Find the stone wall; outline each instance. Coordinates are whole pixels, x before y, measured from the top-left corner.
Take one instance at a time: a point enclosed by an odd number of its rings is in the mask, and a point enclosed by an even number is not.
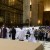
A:
[[[41,0],[32,0],[32,15],[31,22],[32,20],[32,25],[36,25],[35,26],[39,25],[38,22],[38,20],[40,20],[40,24],[42,24],[42,20],[43,14],[43,2],[42,4]],[[40,4],[40,2],[41,2],[41,3]]]

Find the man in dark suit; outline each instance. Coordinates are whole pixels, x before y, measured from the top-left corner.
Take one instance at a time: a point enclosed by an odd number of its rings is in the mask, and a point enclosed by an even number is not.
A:
[[[16,31],[13,25],[11,32],[13,41],[14,40],[15,40]]]
[[[7,36],[7,30],[5,26],[4,25],[3,31],[3,35],[2,33],[3,38],[6,38]]]

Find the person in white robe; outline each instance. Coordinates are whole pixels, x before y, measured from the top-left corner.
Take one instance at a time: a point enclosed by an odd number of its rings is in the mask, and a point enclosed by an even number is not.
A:
[[[6,27],[7,31],[7,38],[10,39],[9,36],[10,32],[9,34],[10,30],[8,27]]]
[[[31,32],[30,33],[31,35],[28,40],[30,42],[36,42],[36,40],[34,36],[34,31],[36,30],[33,29],[29,31]]]
[[[15,27],[16,31],[16,34],[15,38],[18,39],[19,34],[21,30],[18,26],[16,29]]]
[[[23,29],[22,29],[25,36],[24,37],[24,41],[28,41],[26,38],[27,32],[29,28],[27,27],[23,27]]]
[[[18,34],[18,38],[20,41],[24,41],[25,35],[23,30],[22,29],[19,33],[18,31],[19,36]]]
[[[26,36],[28,28],[27,27],[23,27],[21,31],[17,33],[19,34],[18,39],[21,40],[26,41]]]

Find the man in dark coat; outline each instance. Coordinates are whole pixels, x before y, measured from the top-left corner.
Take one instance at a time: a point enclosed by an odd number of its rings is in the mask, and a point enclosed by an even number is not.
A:
[[[14,27],[13,27],[11,31],[13,41],[14,40],[15,40],[16,31]]]
[[[36,39],[37,41],[38,39],[38,33],[37,28],[34,33],[34,35]]]
[[[2,32],[3,38],[5,38],[7,37],[7,30],[5,26],[3,29],[3,34]]]
[[[43,30],[41,30],[39,34],[39,38],[40,40],[44,40],[44,34],[45,34]]]

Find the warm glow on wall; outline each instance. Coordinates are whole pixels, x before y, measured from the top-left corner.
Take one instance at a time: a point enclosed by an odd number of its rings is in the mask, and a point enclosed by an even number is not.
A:
[[[16,0],[9,0],[9,5],[14,5],[15,1]]]
[[[38,20],[38,24],[42,23],[40,22],[42,21]]]
[[[31,0],[30,1],[30,6],[32,4],[31,1]]]
[[[50,0],[44,0],[44,11],[50,11]]]
[[[13,21],[10,22],[13,23]]]
[[[45,8],[44,11],[50,11],[50,6],[49,8]]]

